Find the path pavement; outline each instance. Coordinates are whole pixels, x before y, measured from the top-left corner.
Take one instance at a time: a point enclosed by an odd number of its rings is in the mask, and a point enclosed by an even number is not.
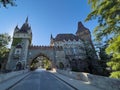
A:
[[[49,71],[52,73],[57,77],[60,78],[60,79],[68,84],[73,85],[71,86],[77,89],[75,90],[104,90],[97,87],[92,85],[88,82],[85,82],[78,80],[73,79],[58,73],[53,71]]]
[[[0,83],[0,90],[6,90],[16,83],[17,83],[23,79],[28,75],[31,73],[29,72],[25,72],[27,73],[24,73],[20,75],[13,77]]]
[[[85,82],[78,80],[73,79],[66,76],[65,76],[53,71],[49,71],[51,74],[52,72],[52,76],[53,75],[60,80],[64,82],[75,89],[76,90],[104,90],[99,88],[98,88],[94,86],[87,82]],[[7,90],[12,86],[15,84],[20,82],[21,81],[31,73],[32,72],[27,72],[29,73],[25,73],[10,79],[5,81],[1,83],[0,84],[0,90]]]

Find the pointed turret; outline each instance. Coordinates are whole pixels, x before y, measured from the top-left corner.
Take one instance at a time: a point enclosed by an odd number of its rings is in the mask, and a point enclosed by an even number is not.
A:
[[[78,22],[78,28],[76,33],[76,37],[77,36],[81,39],[85,41],[88,40],[86,41],[91,41],[91,35],[89,29],[85,27],[82,23],[83,22]]]
[[[18,32],[19,28],[18,25],[16,25],[15,30],[17,30]]]
[[[53,39],[52,33],[51,35],[51,39]]]
[[[24,24],[22,26],[20,30],[20,32],[29,32],[27,31],[31,29],[31,28],[28,23],[28,17],[27,17]]]
[[[28,15],[25,22],[26,23],[28,23]]]
[[[53,46],[54,39],[51,33],[50,42],[50,46]]]
[[[78,22],[78,26],[77,30],[76,35],[78,35],[82,32],[83,32],[87,30],[88,32],[89,29],[85,27],[82,23],[83,22]]]
[[[14,34],[20,30],[17,24],[16,27],[14,29]]]

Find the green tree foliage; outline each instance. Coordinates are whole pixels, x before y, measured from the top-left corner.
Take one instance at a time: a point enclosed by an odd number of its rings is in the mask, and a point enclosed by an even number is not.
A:
[[[102,39],[103,36],[106,36],[111,34],[118,35],[120,34],[120,0],[88,0],[89,2],[90,5],[91,3],[92,9],[93,11],[87,16],[86,21],[88,21],[94,19],[98,19],[99,25],[95,28],[94,33],[96,37],[96,40],[98,40]]]
[[[36,59],[32,61],[30,65],[30,70],[35,70],[37,67],[38,59],[37,61]]]
[[[105,51],[108,46],[108,42],[105,43],[99,47],[99,54],[100,60],[104,61],[105,62],[109,61],[110,59],[110,57]]]
[[[87,17],[86,20],[87,21],[95,19],[97,19],[99,24],[96,27],[94,31],[94,35],[95,35],[97,41],[101,41],[104,37],[108,36],[110,40],[108,40],[109,42],[108,47],[106,49],[107,54],[111,55],[112,57],[111,61],[106,64],[111,67],[113,71],[111,74],[111,77],[116,78],[120,78],[120,63],[119,65],[120,61],[120,35],[119,37],[120,33],[120,0],[88,0],[89,4],[91,5],[92,11]],[[113,39],[110,39],[111,38]]]
[[[112,54],[112,58],[110,62],[107,63],[107,65],[111,67],[113,71],[111,74],[111,77],[115,78],[113,77],[118,78],[120,78],[120,36],[116,36],[118,37],[115,37],[109,41],[109,45],[106,50],[107,54]]]
[[[51,67],[51,63],[47,58],[43,60],[44,68],[46,68],[47,69]]]
[[[112,70],[107,69],[108,67],[106,63],[111,60],[109,59],[111,58],[110,55],[106,54],[106,52],[105,51],[108,45],[108,42],[104,42],[103,44],[98,45],[97,49],[98,48],[99,49],[98,52],[99,58],[98,62],[100,66],[102,71],[101,74],[101,75],[105,76],[109,76],[111,71]]]
[[[9,35],[5,33],[6,34],[0,34],[0,63],[2,64],[3,63],[6,58],[7,60],[7,57],[9,50],[7,47],[8,43],[9,45],[10,40],[10,36]]]
[[[3,6],[3,7],[7,7],[8,4],[12,5],[10,6],[15,6],[16,5],[15,2],[17,0],[0,0],[0,4],[4,5]]]
[[[11,38],[10,37],[7,33],[3,34],[0,34],[0,48],[4,46],[7,46],[9,43]]]

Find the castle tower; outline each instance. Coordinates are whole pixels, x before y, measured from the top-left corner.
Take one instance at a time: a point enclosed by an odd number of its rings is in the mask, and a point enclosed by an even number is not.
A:
[[[76,37],[77,36],[81,39],[85,41],[90,41],[91,43],[91,35],[89,29],[85,27],[84,26],[82,23],[83,22],[78,22],[78,28],[76,33]]]
[[[92,49],[91,50],[89,53],[88,50],[87,51],[89,54],[89,56],[91,51],[92,53],[91,57],[92,56],[95,56],[93,58],[97,59],[97,57],[94,46],[92,42],[90,30],[83,25],[82,22],[78,22],[78,26],[76,34],[77,38],[78,36],[82,41],[83,39],[83,41],[85,45],[83,46],[86,46],[86,49]]]
[[[14,70],[18,69],[16,70],[24,69],[26,66],[27,57],[28,53],[28,48],[31,43],[32,39],[32,33],[31,28],[28,23],[28,17],[27,17],[25,22],[20,29],[18,26],[18,25],[15,27],[13,35],[13,39],[10,52],[9,54],[8,61],[6,68],[7,69],[12,70]]]

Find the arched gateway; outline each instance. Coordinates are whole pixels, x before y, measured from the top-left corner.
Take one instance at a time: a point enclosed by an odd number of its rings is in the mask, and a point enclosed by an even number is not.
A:
[[[27,64],[30,64],[32,60],[33,60],[39,56],[43,56],[48,58],[52,63],[53,65],[51,66],[55,67],[55,64],[56,66],[59,62],[68,63],[64,61],[66,61],[65,58],[65,54],[62,47],[58,47],[48,46],[30,46],[28,51],[28,55]]]
[[[87,57],[86,54],[88,50],[88,49],[94,51],[94,48],[91,39],[90,30],[83,26],[83,25],[80,21],[78,24],[78,29],[76,33],[76,35],[72,34],[58,34],[54,39],[52,35],[51,36],[50,46],[33,46],[31,45],[32,39],[32,33],[31,26],[30,28],[28,21],[28,17],[20,29],[18,26],[15,27],[13,35],[13,39],[9,56],[6,68],[7,69],[13,70],[22,69],[26,68],[30,63],[33,60],[38,56],[41,55],[48,57],[51,61],[53,65],[52,65],[53,67],[68,68],[68,67],[72,68],[73,66],[79,68],[77,69],[82,70],[88,66],[85,61],[86,57]],[[91,53],[93,54],[88,56],[91,56],[92,58],[96,57],[96,55],[95,53]],[[74,64],[74,61],[75,63],[78,62],[76,63],[78,64]]]

